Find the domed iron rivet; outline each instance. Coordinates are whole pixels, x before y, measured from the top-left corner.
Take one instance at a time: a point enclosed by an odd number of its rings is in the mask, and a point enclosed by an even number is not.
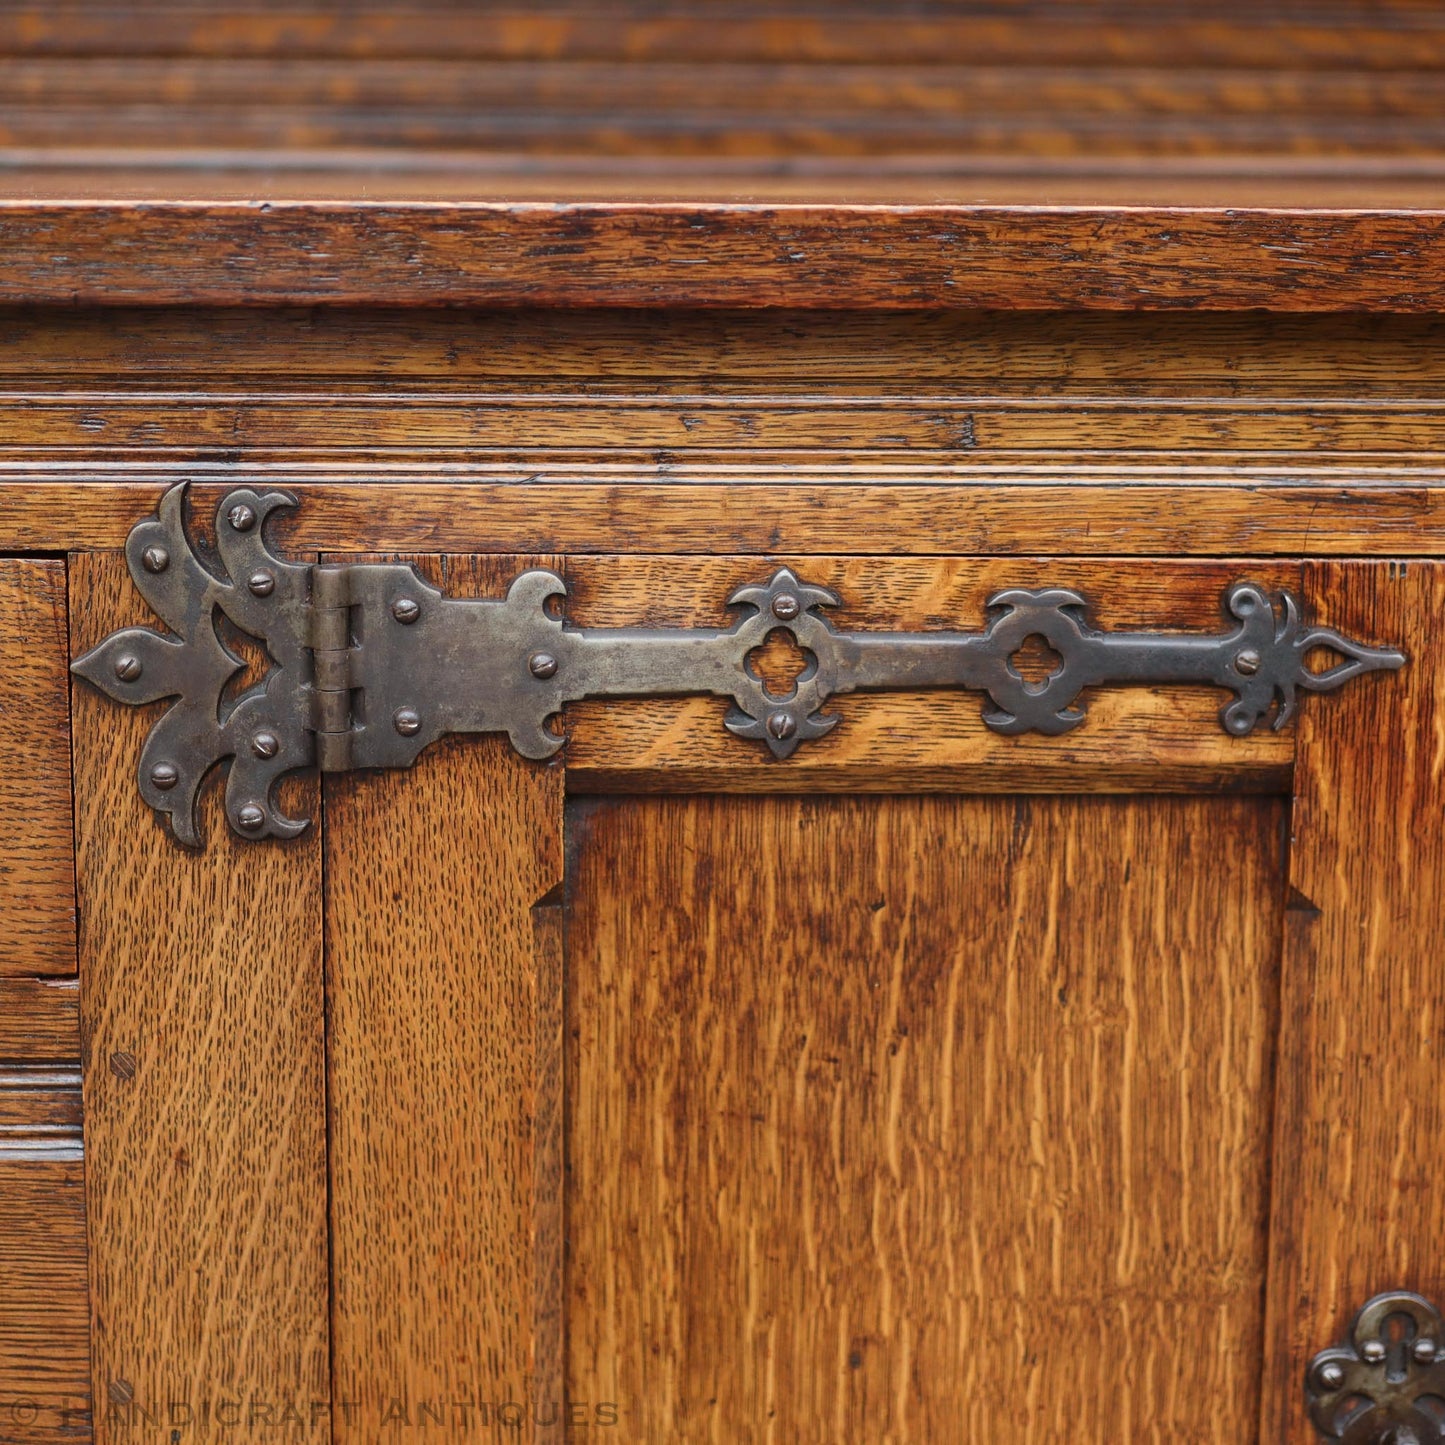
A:
[[[397,733],[403,736],[415,736],[421,729],[421,720],[419,715],[414,709],[404,708],[397,711],[394,716],[394,726]]]
[[[1386,1357],[1387,1351],[1385,1345],[1379,1340],[1369,1340],[1362,1345],[1360,1353],[1365,1360],[1371,1363],[1381,1363]]]
[[[161,762],[152,767],[150,774],[150,779],[153,785],[160,790],[167,791],[175,787],[179,779],[179,773],[177,767],[169,762]]]
[[[392,613],[397,622],[407,625],[415,622],[419,616],[420,610],[419,604],[413,599],[408,597],[397,598],[392,607]]]
[[[1423,1337],[1415,1341],[1413,1348],[1414,1357],[1418,1362],[1428,1364],[1434,1361],[1436,1353],[1436,1343],[1432,1338]]]
[[[228,520],[233,529],[240,532],[250,531],[254,526],[256,521],[256,514],[250,506],[245,504],[237,504],[228,511]]]
[[[143,551],[142,560],[144,568],[153,574],[158,574],[163,572],[167,569],[170,559],[168,551],[162,546],[150,546]]]
[[[1344,1369],[1337,1361],[1330,1361],[1321,1366],[1318,1372],[1318,1378],[1321,1384],[1330,1389],[1338,1388],[1344,1382]]]
[[[528,663],[529,669],[533,676],[542,679],[551,678],[558,670],[558,660],[550,654],[541,652],[531,655]]]
[[[1252,649],[1247,649],[1238,653],[1235,659],[1235,667],[1240,674],[1252,675],[1258,672],[1262,664],[1262,659],[1260,653]]]
[[[251,748],[253,753],[256,758],[264,760],[274,758],[279,750],[279,739],[273,734],[265,731],[256,733],[252,739]]]
[[[766,727],[773,738],[781,741],[793,736],[796,731],[796,722],[792,715],[786,712],[779,711],[771,714],[767,720]]]
[[[142,674],[143,669],[140,659],[132,654],[123,654],[116,661],[114,665],[114,671],[117,678],[122,681],[129,682],[137,680]]]
[[[257,571],[248,580],[248,588],[256,597],[267,597],[273,592],[275,585],[275,578],[273,574],[263,571]]]
[[[781,593],[772,600],[772,612],[777,619],[787,621],[796,618],[799,614],[801,607],[798,597],[790,593]]]
[[[237,823],[244,830],[248,832],[254,832],[260,829],[265,823],[265,814],[261,807],[255,804],[246,804],[240,808],[236,816]]]

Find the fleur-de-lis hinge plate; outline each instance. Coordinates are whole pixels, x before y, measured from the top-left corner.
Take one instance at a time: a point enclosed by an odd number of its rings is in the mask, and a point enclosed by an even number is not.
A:
[[[1320,1351],[1309,1364],[1305,1380],[1308,1411],[1315,1428],[1324,1439],[1348,1445],[1438,1445],[1445,1440],[1445,1331],[1439,1309],[1420,1294],[1400,1291],[1376,1295],[1359,1311],[1352,1325],[1348,1343]]]
[[[288,771],[408,767],[431,741],[452,732],[504,732],[524,757],[546,759],[565,742],[548,724],[570,701],[601,697],[712,694],[731,701],[724,726],[782,759],[835,727],[828,699],[855,690],[967,689],[986,694],[983,721],[997,732],[1061,734],[1084,722],[1083,693],[1103,685],[1188,684],[1227,692],[1219,719],[1228,734],[1246,736],[1266,716],[1278,730],[1294,715],[1298,690],[1329,691],[1364,672],[1402,667],[1403,652],[1354,643],[1331,629],[1303,625],[1298,599],[1240,580],[1222,598],[1226,630],[1210,635],[1102,632],[1089,624],[1085,597],[1064,588],[1003,590],[990,597],[985,625],[978,631],[841,631],[824,614],[842,599],[783,568],[726,599],[737,619],[722,628],[579,628],[550,609],[567,587],[553,571],[525,570],[497,600],[447,598],[406,564],[297,564],[272,553],[263,535],[268,517],[297,503],[287,492],[238,489],[223,498],[216,519],[217,566],[208,565],[187,532],[181,485],[129,534],[126,551],[131,576],[170,632],[131,627],[114,633],[73,664],[74,671],[122,703],[173,701],[143,745],[138,784],[148,804],[171,819],[177,839],[198,847],[195,802],[207,773],[229,760],[225,812],[242,837],[291,837],[306,825],[277,808],[276,785]],[[271,668],[258,684],[228,699],[227,686],[244,665],[217,630],[221,618],[264,644]],[[752,658],[781,629],[807,660],[785,693],[773,692]],[[1019,660],[1042,641],[1056,664],[1042,678]],[[1337,654],[1332,665],[1313,671],[1305,657],[1319,647]]]

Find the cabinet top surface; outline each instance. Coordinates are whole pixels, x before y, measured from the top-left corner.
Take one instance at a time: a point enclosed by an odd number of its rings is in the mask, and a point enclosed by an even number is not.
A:
[[[1223,0],[1208,6],[1152,0],[902,0],[764,0],[723,8],[707,0],[542,0],[539,4],[281,0],[55,0],[0,9],[0,302],[913,308],[949,307],[1431,312],[1445,310],[1444,17],[1424,0]]]

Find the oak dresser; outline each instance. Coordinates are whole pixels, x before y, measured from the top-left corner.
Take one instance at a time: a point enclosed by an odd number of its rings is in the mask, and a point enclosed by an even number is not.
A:
[[[1445,320],[1445,17],[1434,4],[918,3],[409,5],[60,2],[0,9],[0,1442],[728,1442],[1371,1445],[1445,1441]]]

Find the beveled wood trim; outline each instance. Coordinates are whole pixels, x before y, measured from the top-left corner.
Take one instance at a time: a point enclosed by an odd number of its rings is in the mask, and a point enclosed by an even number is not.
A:
[[[1215,208],[655,203],[569,203],[559,194],[557,203],[306,201],[4,201],[0,206],[7,261],[0,273],[0,303],[269,304],[856,307],[887,310],[927,307],[1157,309],[1425,312],[1445,309],[1445,211],[1285,210]]]
[[[279,550],[483,553],[809,553],[898,556],[1005,555],[1221,557],[1445,556],[1445,485],[1416,479],[1393,486],[1356,477],[1329,485],[1220,479],[1172,482],[1166,473],[1073,482],[1056,475],[1032,480],[873,484],[788,480],[705,483],[504,483],[399,478],[310,481],[293,470],[255,466],[243,472],[248,484],[283,486],[299,494],[303,506],[275,528]],[[0,480],[0,548],[16,552],[121,548],[131,526],[154,510],[167,484],[181,476],[205,476],[204,468],[157,468],[147,481]],[[195,486],[192,504],[204,518],[243,475],[229,468],[224,481]]]

